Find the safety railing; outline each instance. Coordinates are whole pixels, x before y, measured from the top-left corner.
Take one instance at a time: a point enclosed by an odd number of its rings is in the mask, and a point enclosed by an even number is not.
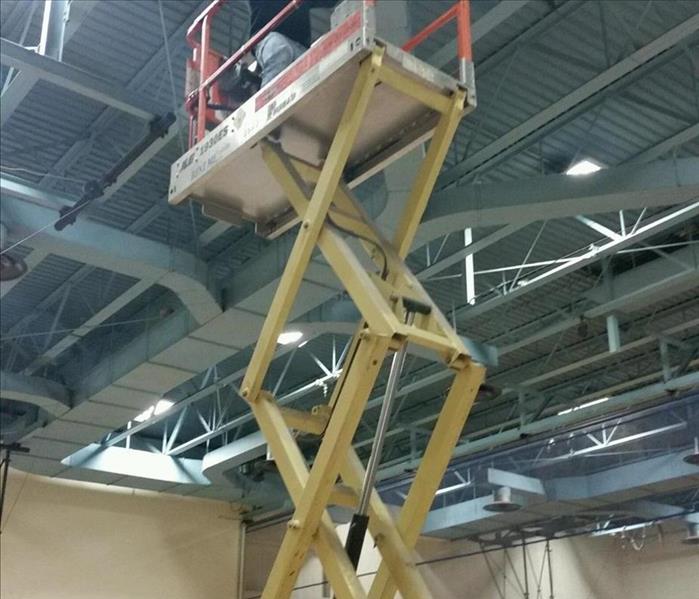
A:
[[[208,98],[209,90],[222,74],[235,65],[272,31],[302,4],[303,0],[292,0],[273,18],[226,60],[221,62],[218,54],[211,50],[211,27],[213,18],[222,8],[227,0],[215,0],[197,17],[188,30],[186,36],[187,43],[194,49],[194,57],[191,64],[198,72],[198,81],[195,89],[190,92],[185,103],[189,116],[190,123],[189,132],[189,147],[203,139],[206,133],[207,115],[210,111]],[[195,34],[201,32],[199,42],[195,38]]]
[[[454,19],[456,20],[457,32],[457,57],[459,61],[459,78],[462,83],[466,83],[468,76],[467,69],[472,60],[470,17],[470,0],[458,0],[453,6],[424,28],[401,47],[404,51],[411,52],[432,34]]]
[[[275,29],[302,4],[304,0],[292,0],[274,17],[227,59],[212,49],[211,44],[212,20],[228,0],[213,0],[194,21],[187,31],[186,39],[193,52],[192,58],[188,60],[188,74],[193,74],[193,78],[188,77],[185,106],[189,116],[189,147],[202,140],[206,134],[207,122],[219,122],[214,113],[221,103],[216,101],[222,97],[214,87],[221,75],[236,65],[247,55],[252,52],[256,45]],[[402,49],[409,52],[422,43],[426,38],[452,20],[456,19],[457,29],[457,54],[459,61],[459,78],[464,84],[468,78],[468,71],[471,60],[470,0],[458,0],[452,7],[403,45]],[[377,0],[362,0],[367,6],[374,6]]]

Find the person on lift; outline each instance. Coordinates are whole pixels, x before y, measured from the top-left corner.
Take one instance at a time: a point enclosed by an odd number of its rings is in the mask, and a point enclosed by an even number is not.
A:
[[[311,45],[311,10],[315,8],[333,8],[338,0],[304,0],[298,8],[294,11],[263,39],[253,50],[258,69],[251,71],[249,67],[240,64],[222,75],[219,84],[220,90],[229,97],[235,105],[239,105],[272,80],[305,52]],[[250,38],[270,21],[288,4],[290,0],[248,0],[250,7]]]

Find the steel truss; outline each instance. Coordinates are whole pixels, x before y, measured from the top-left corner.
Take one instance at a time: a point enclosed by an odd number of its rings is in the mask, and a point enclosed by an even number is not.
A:
[[[250,405],[296,508],[265,588],[263,599],[278,599],[289,596],[308,551],[312,545],[338,598],[392,597],[398,589],[406,599],[432,597],[414,563],[413,548],[486,371],[472,360],[462,341],[404,263],[460,118],[471,108],[462,89],[447,98],[415,80],[401,78],[383,62],[384,49],[379,47],[363,61],[323,167],[316,167],[287,156],[275,145],[262,141],[263,160],[284,191],[302,223],[241,387],[241,395]],[[410,342],[433,349],[456,374],[400,517],[395,521],[375,490],[371,491],[369,505],[369,529],[384,560],[368,595],[364,591],[325,507],[332,504],[356,507],[366,473],[351,443],[386,355]],[[282,333],[316,244],[361,312],[363,319],[350,345],[346,364],[327,405],[317,406],[311,413],[281,408],[273,394],[263,389],[263,382],[273,358],[278,336]],[[392,241],[388,241],[369,219],[341,178],[375,86],[382,81],[429,105],[438,106],[441,117]],[[322,439],[310,471],[291,429],[318,435]],[[340,231],[359,240],[382,274],[367,272]],[[418,313],[412,322],[403,320],[412,301],[430,307],[427,314]],[[339,476],[344,484],[336,485]]]

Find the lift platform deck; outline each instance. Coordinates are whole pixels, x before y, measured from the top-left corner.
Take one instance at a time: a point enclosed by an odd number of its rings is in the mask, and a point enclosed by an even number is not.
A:
[[[413,56],[407,51],[377,38],[374,11],[363,2],[356,2],[348,6],[356,8],[294,63],[224,120],[172,165],[169,201],[175,205],[189,198],[200,201],[206,215],[238,225],[247,220],[255,223],[258,233],[267,237],[274,237],[297,223],[298,219],[282,189],[265,164],[259,142],[273,133],[287,155],[318,166],[327,154],[362,62],[378,47],[384,48],[383,72],[367,108],[363,124],[354,141],[345,170],[345,182],[353,187],[384,168],[388,164],[431,137],[441,112],[448,106],[450,97],[460,88],[466,91],[465,111],[475,107],[475,91],[472,79],[461,82]]]

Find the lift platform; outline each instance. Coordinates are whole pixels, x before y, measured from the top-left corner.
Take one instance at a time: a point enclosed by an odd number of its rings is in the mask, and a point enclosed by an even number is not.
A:
[[[373,53],[380,50],[383,54],[380,77],[367,107],[362,125],[354,140],[345,169],[345,178],[352,188],[432,136],[441,114],[447,109],[454,94],[461,90],[466,94],[465,111],[475,107],[475,91],[472,75],[462,83],[407,52],[376,37],[375,13],[371,4],[354,0],[338,10],[344,19],[283,73],[209,132],[203,128],[204,117],[190,137],[196,144],[172,166],[169,202],[175,205],[189,198],[200,200],[206,215],[237,225],[252,220],[261,236],[274,237],[298,223],[298,217],[290,207],[284,191],[266,167],[259,142],[276,132],[285,154],[318,166],[326,157],[361,65]]]
[[[398,590],[405,599],[428,599],[431,595],[415,564],[414,547],[486,371],[472,359],[462,340],[404,263],[457,126],[475,106],[468,0],[458,0],[450,10],[400,49],[375,37],[374,0],[350,0],[335,10],[332,31],[236,111],[218,124],[209,103],[210,89],[221,72],[244,53],[246,46],[226,61],[208,60],[211,17],[222,1],[216,0],[192,27],[201,33],[201,41],[194,44],[201,82],[189,96],[191,149],[172,166],[170,201],[176,204],[190,197],[201,203],[207,213],[230,222],[254,221],[259,233],[271,237],[298,224],[297,236],[241,386],[241,395],[249,403],[296,508],[262,595],[264,599],[288,599],[311,545],[320,559],[325,573],[338,599],[392,598]],[[399,518],[394,519],[374,488],[371,462],[368,473],[351,445],[370,394],[387,355],[394,352],[394,367],[408,342],[431,349],[454,377]],[[315,247],[320,250],[363,316],[348,350],[342,373],[328,403],[305,412],[281,408],[263,383]],[[351,188],[427,139],[429,144],[392,239],[385,238],[353,195]],[[343,546],[326,508],[334,504],[366,511],[367,525],[383,560],[368,594],[355,574],[357,556]],[[451,78],[408,53],[430,33],[453,18],[457,20],[460,78]],[[310,468],[295,439],[293,429],[319,436],[320,443]],[[356,255],[348,239],[357,239],[368,257],[363,260]],[[397,383],[393,366],[384,403]],[[255,43],[279,21],[263,29],[251,42]],[[301,1],[292,0],[285,12]]]

